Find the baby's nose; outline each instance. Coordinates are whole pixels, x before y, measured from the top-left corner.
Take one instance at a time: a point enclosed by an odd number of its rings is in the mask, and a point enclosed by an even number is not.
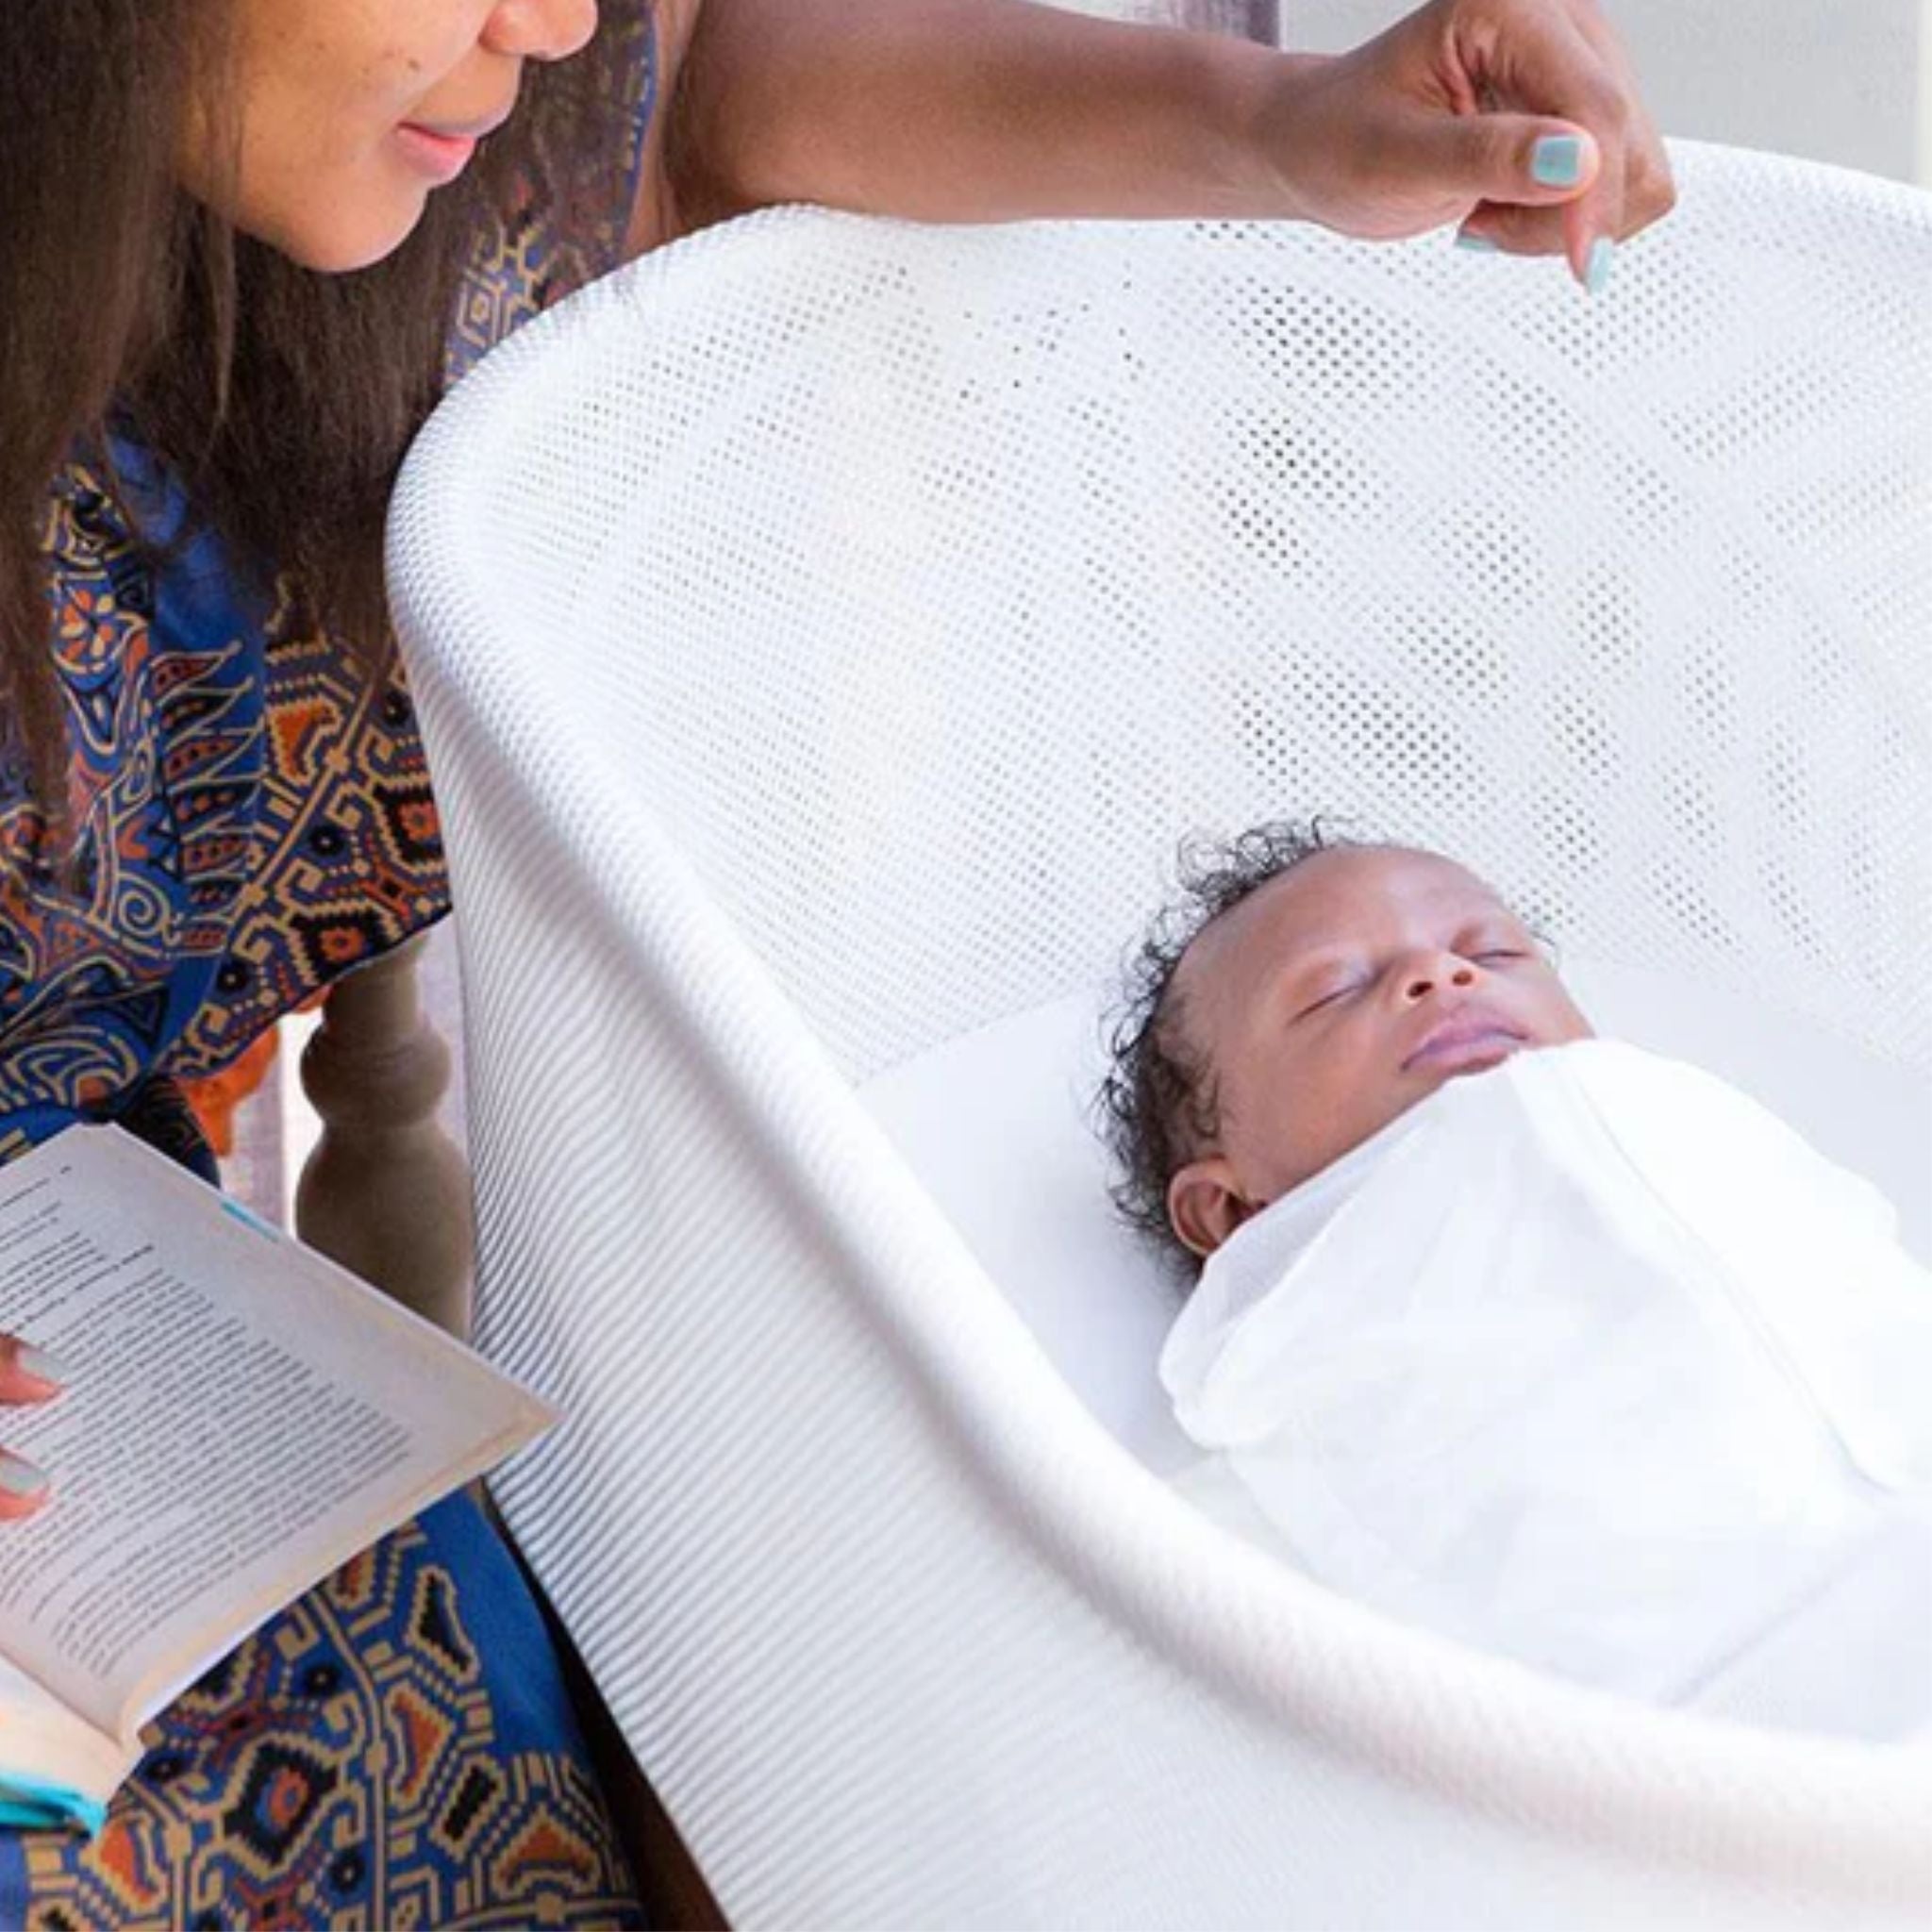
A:
[[[1410,970],[1404,979],[1404,997],[1412,1004],[1445,987],[1460,989],[1474,984],[1476,971],[1469,962],[1445,954],[1419,963]]]

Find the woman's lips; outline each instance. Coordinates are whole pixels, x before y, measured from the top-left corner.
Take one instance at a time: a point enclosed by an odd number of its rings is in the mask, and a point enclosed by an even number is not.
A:
[[[1528,1042],[1523,1034],[1490,1014],[1463,1013],[1450,1016],[1431,1029],[1403,1063],[1403,1072],[1423,1071],[1451,1074],[1480,1071],[1498,1064]]]
[[[404,125],[396,129],[397,143],[412,166],[434,180],[444,183],[456,179],[473,157],[478,142],[474,137],[443,134],[412,125]]]

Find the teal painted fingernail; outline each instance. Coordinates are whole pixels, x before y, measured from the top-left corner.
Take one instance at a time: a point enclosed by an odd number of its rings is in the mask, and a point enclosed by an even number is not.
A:
[[[1591,244],[1586,263],[1585,285],[1591,296],[1599,294],[1608,281],[1615,260],[1616,251],[1614,242],[1608,237],[1598,237]]]
[[[23,1344],[16,1350],[15,1360],[17,1367],[30,1376],[52,1383],[64,1385],[72,1379],[72,1371],[60,1358],[40,1348]]]
[[[1480,234],[1459,231],[1455,238],[1455,247],[1472,252],[1490,254],[1498,252],[1497,245],[1492,240]]]
[[[9,1453],[0,1452],[0,1491],[18,1498],[36,1496],[47,1488],[47,1478],[44,1473],[24,1458]]]
[[[1531,158],[1531,175],[1541,185],[1555,188],[1574,187],[1583,177],[1583,142],[1577,136],[1544,136],[1534,143]]]

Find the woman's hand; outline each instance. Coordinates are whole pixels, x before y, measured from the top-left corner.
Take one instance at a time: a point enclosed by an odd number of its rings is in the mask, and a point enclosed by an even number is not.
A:
[[[1434,0],[1378,38],[1341,57],[1290,61],[1257,120],[1258,146],[1274,169],[1285,208],[1349,235],[1391,240],[1458,222],[1465,236],[1513,254],[1564,254],[1578,279],[1596,289],[1607,273],[1614,245],[1669,210],[1675,200],[1668,162],[1621,49],[1592,0]]]
[[[0,1336],[0,1404],[27,1404],[44,1402],[58,1394],[66,1371],[49,1356],[11,1336]],[[47,1498],[47,1481],[43,1473],[24,1458],[0,1450],[0,1520],[24,1517],[36,1511]]]

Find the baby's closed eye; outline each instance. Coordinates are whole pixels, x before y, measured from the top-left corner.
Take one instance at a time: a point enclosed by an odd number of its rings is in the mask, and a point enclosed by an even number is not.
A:
[[[1325,974],[1306,990],[1297,1001],[1293,1018],[1297,1022],[1340,1003],[1367,984],[1369,976],[1359,971],[1352,970],[1341,973]]]
[[[1455,949],[1461,957],[1482,965],[1507,965],[1535,958],[1535,948],[1528,936],[1509,924],[1490,923],[1466,928],[1456,937]]]

